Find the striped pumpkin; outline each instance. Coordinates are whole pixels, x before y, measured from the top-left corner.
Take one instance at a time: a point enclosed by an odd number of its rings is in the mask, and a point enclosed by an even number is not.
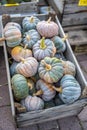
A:
[[[55,22],[51,21],[51,19],[50,17],[47,21],[43,21],[45,20],[39,22],[37,25],[37,29],[41,36],[48,38],[50,38],[56,35],[58,35],[58,32],[59,28],[57,24]]]
[[[20,62],[22,60],[20,59],[21,57],[25,59],[25,58],[32,57],[32,51],[26,48],[28,47],[26,45],[24,48],[21,46],[17,46],[13,48],[11,52],[11,55],[14,60],[18,62]]]
[[[34,29],[30,30],[29,31],[24,33],[23,38],[23,43],[24,45],[28,44],[28,48],[32,48],[34,44],[36,44],[37,41],[40,40],[40,36],[38,32]]]
[[[33,111],[40,110],[44,108],[44,103],[42,99],[38,97],[34,96],[33,97],[31,96],[27,96],[24,101],[23,99],[21,102],[22,105],[26,107],[27,111]]]
[[[47,56],[49,57],[53,57],[55,55],[56,51],[56,49],[53,43],[50,39],[45,39],[44,37],[36,43],[33,47],[33,53],[35,58],[39,61],[43,59]]]
[[[33,57],[30,57],[25,59],[21,58],[21,62],[16,66],[16,69],[17,73],[24,75],[25,77],[29,77],[34,76],[37,72],[38,64],[37,60]]]
[[[66,45],[64,41],[62,40],[63,39],[58,36],[56,36],[52,38],[52,40],[56,48],[56,50],[58,53],[63,52],[66,50]]]
[[[38,69],[39,74],[40,78],[49,83],[54,83],[58,81],[59,81],[60,77],[61,79],[63,75],[63,67],[62,63],[59,59],[55,58],[46,57],[46,58],[43,59],[45,60],[41,60],[40,65]]]
[[[12,81],[12,88],[14,95],[14,97],[18,100],[24,99],[24,98],[28,96],[29,90],[29,89],[26,78],[22,75],[18,74],[15,74],[12,78],[11,83]]]
[[[49,101],[55,97],[56,93],[57,92],[53,89],[52,88],[52,84],[47,83],[42,80],[38,80],[36,84],[36,86],[37,90],[38,90],[36,94],[33,95],[37,95],[35,96],[40,95],[41,95],[42,99],[45,101]]]
[[[33,16],[29,16],[31,17],[25,17],[22,22],[23,29],[24,31],[28,31],[32,29],[36,29],[36,26],[39,21],[40,21],[37,17]]]
[[[8,48],[9,47],[14,47],[20,44],[21,42],[21,32],[17,27],[13,26],[9,26],[6,30],[6,27],[4,31],[4,36],[6,40]]]

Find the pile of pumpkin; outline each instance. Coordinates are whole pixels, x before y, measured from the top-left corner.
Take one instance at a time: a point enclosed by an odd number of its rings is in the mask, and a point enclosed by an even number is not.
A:
[[[67,38],[62,38],[58,36],[59,34],[59,28],[57,24],[53,21],[52,22],[50,17],[46,22],[45,20],[41,21],[36,17],[34,16],[30,16],[32,17],[25,17],[22,22],[22,28],[18,23],[12,22],[7,23],[5,27],[4,28],[4,35],[6,42],[8,48],[11,48],[10,54],[13,60],[12,64],[10,65],[10,69],[12,88],[13,93],[15,101],[19,102],[22,106],[26,108],[27,111],[37,110],[47,108],[55,105],[64,104],[62,103],[70,104],[74,102],[80,97],[81,93],[81,87],[75,77],[76,73],[76,69],[74,64],[70,61],[67,61],[64,56],[64,51],[66,51],[66,43],[63,41]],[[48,106],[49,102],[51,104]]]

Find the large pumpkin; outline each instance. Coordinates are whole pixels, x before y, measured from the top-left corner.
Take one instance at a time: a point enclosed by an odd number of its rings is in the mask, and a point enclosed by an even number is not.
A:
[[[9,28],[8,26],[6,30],[6,27],[4,31],[4,36],[7,43],[7,46],[10,47],[14,47],[20,44],[21,42],[21,35],[22,37],[21,32],[22,31],[18,30],[20,29],[14,26],[9,26]]]
[[[33,53],[35,58],[39,61],[43,59],[47,56],[49,57],[53,57],[55,55],[56,51],[56,49],[53,42],[49,39],[45,39],[44,37],[36,43],[33,47]]]
[[[63,75],[63,67],[62,63],[59,59],[55,58],[46,57],[46,58],[43,59],[45,60],[41,60],[40,65],[38,69],[39,74],[40,78],[49,83],[54,83],[58,81]]]
[[[52,42],[53,41],[55,46],[58,53],[63,52],[66,50],[66,45],[62,38],[58,37],[60,36],[56,36],[52,38]]]
[[[55,97],[56,93],[56,90],[55,92],[53,88],[52,90],[52,84],[47,83],[42,80],[38,80],[36,84],[36,86],[37,90],[38,90],[36,94],[33,95],[37,95],[35,96],[40,95],[41,95],[42,99],[45,101],[49,101]]]
[[[29,89],[26,78],[22,75],[18,74],[15,74],[12,78],[11,83],[12,81],[12,87],[14,95],[14,97],[18,100],[24,99],[24,98],[28,96],[29,90]]]
[[[61,79],[60,84],[60,86],[62,87],[58,88],[53,87],[55,90],[59,92],[59,96],[62,101],[67,104],[73,103],[74,102],[80,97],[81,93],[81,87],[77,80],[71,75],[66,75]]]
[[[30,57],[32,57],[32,51],[28,49],[27,50],[27,46],[26,44],[24,48],[21,46],[17,46],[12,49],[11,54],[11,55],[14,60],[19,62],[20,61],[21,61],[20,57],[25,58],[23,59]]]
[[[36,44],[37,41],[40,40],[40,36],[38,32],[34,29],[30,30],[29,31],[24,33],[23,38],[23,44],[28,44],[28,48],[32,48],[34,44]]]
[[[21,62],[16,66],[16,70],[18,74],[19,73],[25,76],[26,77],[30,77],[36,74],[37,72],[38,64],[37,60],[33,57],[30,57],[25,59],[21,58]]]
[[[36,26],[39,21],[40,21],[37,17],[33,16],[29,16],[31,17],[25,17],[22,22],[23,30],[26,31],[33,29],[36,29]]]
[[[75,76],[76,72],[76,68],[74,64],[70,61],[63,61],[62,59],[62,62],[64,70],[64,74],[69,74]]]
[[[41,36],[50,38],[56,35],[58,35],[58,30],[59,30],[58,26],[55,22],[51,21],[51,19],[50,17],[47,21],[43,21],[45,20],[39,22],[37,25],[37,29]]]
[[[27,111],[31,111],[40,110],[44,108],[44,103],[42,99],[38,97],[34,96],[33,97],[31,96],[27,96],[24,101],[23,99],[21,102],[22,105],[26,107]]]

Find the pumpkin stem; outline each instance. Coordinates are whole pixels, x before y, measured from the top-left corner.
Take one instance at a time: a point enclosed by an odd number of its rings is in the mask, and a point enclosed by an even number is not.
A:
[[[68,38],[68,34],[67,33],[64,37],[63,39],[62,37],[62,41],[64,41]]]
[[[0,42],[7,40],[4,38],[6,37],[2,37],[1,39],[0,37]]]
[[[22,61],[23,64],[25,61],[25,59],[21,57],[20,56],[20,60]]]
[[[60,93],[62,93],[62,87],[57,88],[54,86],[51,87],[56,91]]]
[[[49,17],[49,19],[47,21],[49,24],[51,20],[51,17]]]
[[[32,95],[34,96],[38,96],[43,94],[43,91],[42,90],[38,90],[37,92]]]
[[[33,89],[33,85],[32,84],[28,82],[28,85],[31,91]]]
[[[27,41],[30,41],[30,37],[31,36],[27,35],[26,36]]]
[[[44,63],[46,71],[47,70],[51,70],[52,66],[49,64],[47,64],[43,59],[42,63]]]
[[[32,15],[29,20],[31,24],[32,23],[34,22],[34,17]]]
[[[28,46],[28,44],[25,44],[24,49],[26,50]]]
[[[40,49],[45,49],[46,47],[45,42],[45,38],[44,36],[41,40],[40,45]]]

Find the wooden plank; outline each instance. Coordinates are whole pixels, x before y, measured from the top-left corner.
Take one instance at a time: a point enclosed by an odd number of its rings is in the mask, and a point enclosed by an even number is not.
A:
[[[26,114],[20,114],[17,118],[17,122],[19,127],[26,126],[27,124],[29,125],[36,124],[52,120],[59,119],[64,117],[78,114],[78,113],[82,108],[84,106],[87,104],[87,99],[81,99],[81,100],[74,103],[75,104],[65,105],[61,105],[57,107],[54,107],[49,109],[41,110],[37,111],[37,115],[35,111],[24,113]]]
[[[81,12],[79,13],[83,12],[87,12],[87,7],[85,6],[79,6],[76,4],[65,4],[64,11],[64,15],[67,14],[73,14],[71,13],[75,14],[73,13],[78,13]]]
[[[75,26],[71,26],[67,27],[67,26],[63,28],[65,32],[77,30],[87,30],[87,25],[77,25]]]
[[[55,129],[59,130],[58,122],[55,120],[56,121],[51,121],[39,124],[38,127],[39,125],[39,130],[50,130]]]
[[[37,125],[34,125],[26,127],[22,128],[24,127],[20,128],[15,129],[17,130],[38,130],[38,129]]]
[[[84,30],[77,30],[75,31],[69,31],[68,33],[70,45],[77,45],[78,46],[83,45],[87,45],[87,30],[82,31]]]
[[[87,12],[83,12],[81,13],[72,14],[64,15],[63,18],[62,25],[63,27],[68,26],[82,25],[86,24],[87,26]]]
[[[71,3],[69,4],[74,3],[78,3],[80,1],[78,0],[65,0],[66,2],[67,3]]]

